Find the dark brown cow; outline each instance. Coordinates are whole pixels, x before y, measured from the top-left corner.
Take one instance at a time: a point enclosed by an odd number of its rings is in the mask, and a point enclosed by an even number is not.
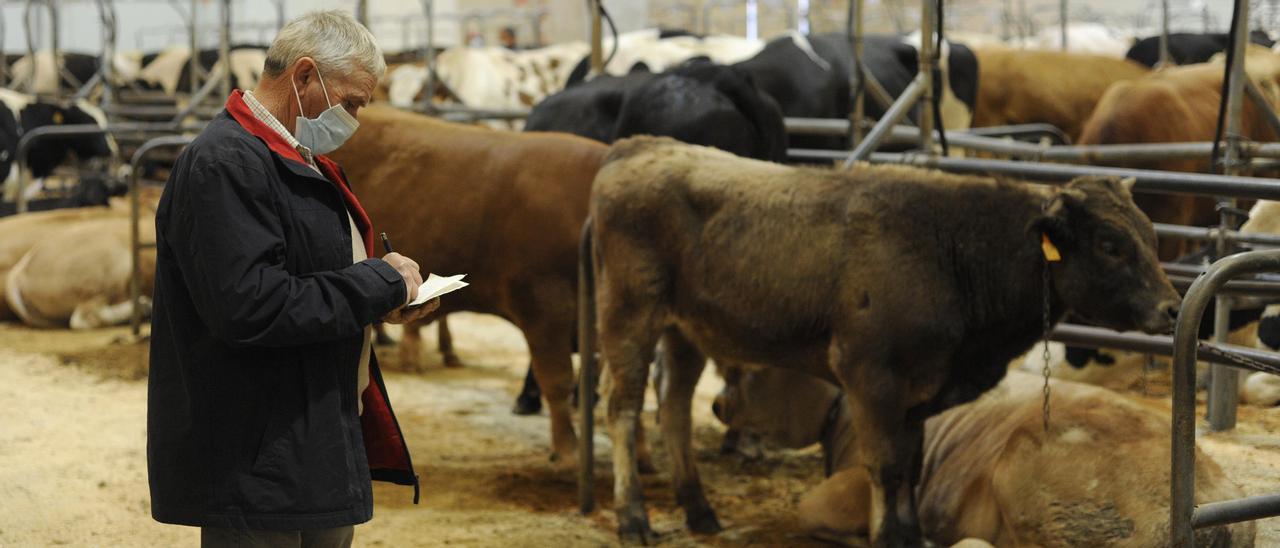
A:
[[[907,168],[860,166],[849,172],[794,168],[751,160],[662,138],[640,137],[616,143],[595,181],[591,209],[601,349],[614,380],[608,406],[614,442],[615,505],[620,535],[645,541],[652,537],[638,479],[635,433],[655,346],[661,337],[665,370],[659,419],[672,464],[676,497],[693,532],[712,533],[721,528],[703,493],[690,446],[690,403],[707,355],[717,360],[790,367],[842,385],[859,428],[858,451],[872,478],[871,539],[879,547],[921,543],[914,496],[925,418],[979,396],[1002,379],[1009,361],[1029,349],[1042,333],[1042,301],[1051,303],[1050,320],[1056,321],[1068,310],[1109,328],[1167,331],[1180,299],[1155,261],[1153,226],[1133,204],[1127,185],[1113,179],[1086,178],[1055,188]],[[1046,264],[1041,240],[1046,237],[1060,249],[1060,261]],[[1048,267],[1053,289],[1046,295],[1041,279]]]
[[[1013,370],[997,387],[973,402],[949,410],[926,421],[921,481],[918,490],[922,527],[929,538],[948,544],[967,538],[983,539],[997,546],[1108,546],[1142,548],[1168,545],[1169,522],[1170,424],[1167,410],[1153,409],[1111,391],[1068,381],[1053,381],[1051,429],[1046,433],[1042,425],[1043,381],[1039,376]],[[808,375],[777,368],[724,368],[726,387],[716,399],[716,416],[734,428],[761,435],[782,447],[801,448],[820,442],[829,464],[827,479],[800,499],[797,517],[807,533],[842,542],[866,534],[870,488],[866,470],[858,466],[854,444],[857,428],[837,386]],[[1196,452],[1196,500],[1203,503],[1241,498],[1243,493],[1206,454]],[[1256,526],[1248,522],[1197,530],[1197,545],[1252,547]],[[1116,451],[1124,451],[1124,465],[1116,466]]]
[[[333,155],[349,176],[377,231],[386,231],[397,251],[419,262],[424,272],[468,274],[470,287],[442,298],[440,314],[463,311],[493,314],[509,320],[524,333],[531,354],[533,369],[549,408],[552,425],[553,460],[565,468],[576,465],[576,440],[571,423],[569,398],[573,384],[571,354],[576,322],[577,243],[585,219],[592,180],[608,148],[594,141],[561,134],[503,132],[449,123],[383,106],[361,112],[361,129]],[[405,335],[416,337],[416,327],[408,328]]]
[[[1213,141],[1218,116],[1223,72],[1221,59],[1216,62],[1157,70],[1142,78],[1117,83],[1109,88],[1084,126],[1079,144],[1159,143],[1168,142]],[[1215,225],[1218,221],[1213,199],[1174,195],[1140,194],[1134,200],[1153,221],[1198,226]],[[1250,46],[1246,66],[1252,77],[1263,89],[1271,91],[1273,104],[1280,107],[1280,98],[1273,94],[1280,82],[1280,70],[1275,69],[1280,57],[1265,48]],[[1267,126],[1252,101],[1244,101],[1242,137],[1259,141],[1274,141],[1278,136]],[[1210,168],[1207,156],[1203,158],[1149,162],[1114,162],[1116,166],[1205,173]],[[1160,258],[1171,261],[1186,251],[1180,240],[1160,242]]]
[[[1084,123],[1107,88],[1116,82],[1144,76],[1150,69],[1132,61],[1103,56],[1055,51],[1020,50],[996,47],[976,49],[979,71],[977,99],[971,127],[981,127],[1033,123],[1049,123],[1061,129],[1074,141],[1079,139]]]

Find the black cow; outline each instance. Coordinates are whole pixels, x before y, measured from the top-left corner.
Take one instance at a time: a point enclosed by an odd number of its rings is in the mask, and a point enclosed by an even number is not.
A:
[[[1179,65],[1202,63],[1208,61],[1212,56],[1226,49],[1230,35],[1223,33],[1169,33],[1168,46],[1171,63]],[[1158,63],[1160,56],[1160,35],[1137,40],[1126,54],[1126,58],[1153,68]],[[1265,31],[1255,30],[1250,33],[1250,42],[1271,48],[1275,43]]]
[[[206,72],[211,71],[220,59],[220,50],[216,48],[202,49],[198,51],[198,65]],[[176,89],[181,92],[191,90],[190,69],[190,56],[181,66]],[[153,52],[142,55],[140,65],[144,69],[159,57],[164,52]],[[133,83],[139,89],[154,91],[161,89],[159,85],[140,80]],[[233,51],[245,49],[266,49],[265,46],[246,44],[234,44],[230,46],[229,51]],[[246,86],[239,82],[233,69],[231,83],[233,88],[242,88]]]
[[[736,65],[749,71],[759,86],[776,100],[787,117],[845,118],[852,110],[849,83],[854,64],[851,45],[847,36],[839,32],[807,37],[787,36],[772,40],[757,56]],[[895,35],[869,35],[864,38],[863,62],[877,81],[891,97],[900,96],[918,72],[918,50],[906,37]],[[978,70],[976,55],[965,45],[947,42],[945,81],[934,81],[935,92],[941,98],[945,86],[971,112],[976,102]],[[799,148],[847,148],[847,140],[841,137],[797,136],[793,145]],[[871,118],[878,118],[884,114],[884,107],[868,97],[865,113]],[[910,120],[916,120],[916,113],[911,113]]]
[[[615,127],[620,116],[627,91],[636,88],[654,78],[654,74],[640,67],[624,77],[601,75],[589,81],[578,84],[547,97],[532,109],[524,127],[525,131],[557,131],[570,133],[610,144],[615,138]]]
[[[91,107],[84,103],[61,104],[38,101],[33,97],[6,90],[0,100],[0,174],[8,174],[16,161],[17,145],[22,135],[36,128],[53,125],[99,124],[99,119],[84,109]],[[51,137],[35,142],[28,151],[28,166],[34,179],[49,176],[55,168],[69,159],[84,160],[109,157],[114,153],[106,135],[71,137]]]
[[[613,134],[614,140],[635,135],[658,135],[672,137],[683,142],[708,146],[731,152],[742,157],[781,162],[786,158],[787,138],[781,112],[775,101],[756,87],[749,73],[737,67],[718,65],[708,61],[694,60],[656,76],[627,93]]]

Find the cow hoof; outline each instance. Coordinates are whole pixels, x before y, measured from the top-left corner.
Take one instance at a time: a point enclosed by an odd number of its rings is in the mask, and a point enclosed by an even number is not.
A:
[[[461,361],[456,354],[451,353],[443,354],[443,364],[445,368],[460,368],[464,366],[464,365]]]
[[[723,530],[713,510],[707,508],[700,511],[691,512],[687,515],[686,520],[687,525],[690,531],[696,534],[707,535],[717,534]]]
[[[621,541],[625,544],[653,545],[657,543],[658,537],[652,530],[646,517],[640,516],[629,515],[625,514],[619,514],[619,521],[618,534]]]
[[[540,413],[542,406],[541,398],[537,397],[529,397],[525,394],[521,394],[517,398],[512,409],[512,413],[516,415],[526,416],[531,415],[536,415]]]
[[[578,460],[576,455],[572,452],[557,453],[553,452],[550,456],[550,462],[555,471],[563,473],[575,472],[578,467]]]

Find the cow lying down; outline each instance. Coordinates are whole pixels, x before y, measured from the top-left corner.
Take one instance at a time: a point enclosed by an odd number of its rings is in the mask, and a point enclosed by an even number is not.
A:
[[[1042,423],[1042,379],[1013,370],[998,386],[974,402],[951,409],[925,422],[923,469],[917,491],[921,525],[927,538],[949,544],[963,538],[980,538],[998,546],[1084,546],[1151,547],[1168,545],[1170,430],[1168,414],[1104,389],[1062,380],[1052,383],[1051,431],[1046,435]],[[836,386],[814,377],[778,368],[742,368],[726,376],[726,387],[716,399],[716,415],[732,428],[761,435],[769,442],[794,449],[821,442],[830,468],[827,479],[800,499],[797,516],[807,532],[829,540],[844,541],[866,536],[870,489],[867,472],[857,464],[854,447],[855,423]],[[1238,498],[1243,494],[1206,455],[1197,452],[1196,497],[1200,503]],[[1254,524],[1246,523],[1198,531],[1196,546],[1253,546]]]
[[[132,314],[129,288],[131,260],[128,212],[118,202],[111,207],[80,208],[31,213],[0,219],[0,287],[3,291],[3,301],[0,305],[0,319],[15,319],[34,327],[70,327],[74,329],[87,329],[127,323]],[[142,294],[151,295],[154,266],[154,250],[144,250],[142,256]],[[154,241],[154,213],[145,210],[140,222],[142,242]]]

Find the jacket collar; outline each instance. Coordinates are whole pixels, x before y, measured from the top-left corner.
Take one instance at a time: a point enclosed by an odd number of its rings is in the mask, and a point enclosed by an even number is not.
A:
[[[275,130],[255,116],[243,98],[243,91],[236,89],[228,98],[225,107],[231,117],[248,132],[263,141],[271,151],[281,158],[286,167],[293,173],[300,176],[314,178],[331,182],[339,191],[347,208],[363,237],[368,256],[373,257],[374,247],[371,221],[351,189],[340,167],[328,157],[321,155],[313,156],[320,173],[308,165],[300,153],[292,146]]]

